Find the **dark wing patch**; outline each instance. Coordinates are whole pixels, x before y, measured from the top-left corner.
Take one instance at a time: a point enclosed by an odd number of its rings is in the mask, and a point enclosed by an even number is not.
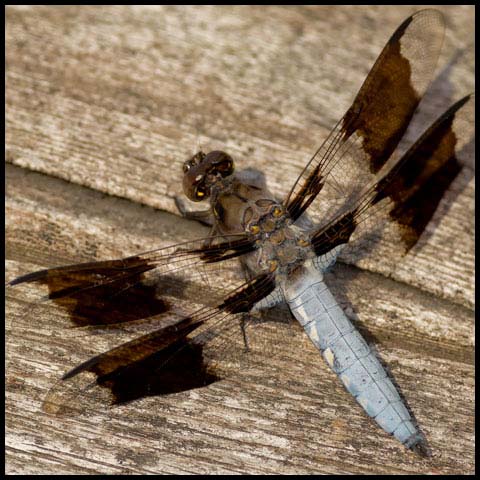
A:
[[[438,206],[445,192],[461,170],[462,166],[458,158],[458,153],[473,132],[473,113],[474,95],[469,95],[457,102],[440,117],[419,139],[406,153],[400,161],[393,167],[391,171],[378,182],[372,204],[376,203],[387,197],[391,199],[394,205],[389,214],[390,218],[400,226],[402,239],[408,252],[417,242]]]
[[[436,64],[435,54],[439,54],[441,45],[440,38],[436,39],[440,45],[436,51],[419,43],[426,38],[418,35],[418,30],[426,19],[436,18],[442,26],[444,19],[435,11],[424,11],[405,20],[391,37],[366,79],[352,105],[341,121],[345,140],[355,133],[362,139],[362,147],[369,160],[368,169],[375,174],[381,169],[395,149],[406,130],[416,108],[427,86]],[[404,52],[403,44],[410,41],[425,49],[428,56],[420,57],[417,51],[413,50],[414,57],[409,58],[408,51]],[[422,73],[422,86],[415,84],[416,79],[412,78],[412,66],[420,67],[422,60],[427,71]],[[409,28],[414,28],[415,34],[413,39],[409,34]]]
[[[323,255],[339,245],[346,244],[357,227],[357,220],[356,216],[358,213],[358,209],[354,209],[343,214],[338,218],[333,220],[332,223],[314,233],[311,240],[312,245],[317,256]]]
[[[473,115],[474,95],[469,95],[457,102],[442,115],[418,140],[392,168],[375,183],[365,191],[356,205],[315,232],[312,236],[312,244],[317,255],[321,255],[339,245],[347,243],[359,224],[364,221],[376,212],[376,205],[381,210],[388,209],[389,219],[398,226],[406,253],[415,245],[432,217],[443,195],[462,168],[458,158],[459,151],[470,139],[473,132]]]
[[[48,297],[69,312],[72,322],[75,326],[94,325],[105,325],[132,321],[141,318],[145,318],[165,312],[168,308],[167,302],[157,297],[155,286],[144,283],[144,274],[156,267],[146,259],[139,257],[131,257],[126,259],[78,264],[43,270],[25,275],[13,280],[10,285],[34,282],[48,286]]]
[[[275,287],[275,282],[271,274],[264,274],[256,277],[246,284],[244,288],[229,295],[219,307],[220,310],[224,310],[232,314],[248,312],[254,305],[272,292]]]
[[[140,337],[94,357],[76,367],[63,376],[61,381],[50,390],[43,404],[43,409],[48,413],[58,415],[69,415],[81,412],[91,406],[92,395],[98,395],[105,404],[118,404],[151,395],[173,393],[207,385],[217,380],[215,375],[209,373],[203,360],[202,347],[194,345],[187,339],[187,335],[200,326],[189,317],[177,324],[166,327]],[[175,361],[169,361],[176,352]]]
[[[340,168],[343,176],[351,171],[352,180],[360,181],[359,176],[367,178],[367,174],[376,174],[390,157],[404,133],[420,100],[424,93],[432,77],[443,42],[444,30],[444,21],[441,13],[435,10],[423,10],[411,16],[400,26],[387,43],[360,89],[352,105],[343,118],[335,127],[307,165],[291,190],[285,202],[288,212],[294,220],[298,219],[313,201],[320,191],[324,190],[327,180],[331,180],[334,185],[337,180],[332,172],[335,167]],[[357,165],[357,171],[352,170],[352,159]],[[345,167],[338,166],[345,161]]]

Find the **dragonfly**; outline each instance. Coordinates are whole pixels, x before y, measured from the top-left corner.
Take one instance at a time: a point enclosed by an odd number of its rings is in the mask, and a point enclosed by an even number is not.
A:
[[[250,339],[255,336],[255,319],[279,304],[287,305],[296,321],[347,390],[370,418],[407,448],[421,455],[429,455],[425,439],[381,362],[334,298],[325,277],[340,255],[362,246],[367,239],[384,237],[396,242],[400,255],[407,255],[418,243],[443,196],[462,168],[459,153],[473,134],[474,93],[466,96],[449,107],[402,156],[395,152],[433,76],[442,45],[445,29],[443,15],[432,8],[415,13],[402,23],[387,42],[350,107],[305,166],[286,197],[279,201],[269,192],[262,178],[250,171],[236,172],[233,157],[224,151],[198,152],[183,164],[183,191],[191,202],[208,202],[207,209],[189,211],[181,200],[176,201],[181,214],[211,226],[210,236],[122,258],[61,266],[28,273],[9,282],[9,288],[21,284],[39,284],[49,289],[46,298],[65,310],[74,326],[126,330],[152,320],[156,328],[87,360],[66,373],[48,393],[42,408],[55,416],[79,411],[82,398],[94,395],[111,404],[119,404],[149,395],[164,395],[205,387],[229,375],[228,368],[222,369],[221,358],[231,358],[234,368],[251,354]],[[241,267],[244,274],[227,276],[234,264]],[[198,305],[183,310],[180,306],[192,300]],[[219,285],[219,274],[227,275],[224,285]]]

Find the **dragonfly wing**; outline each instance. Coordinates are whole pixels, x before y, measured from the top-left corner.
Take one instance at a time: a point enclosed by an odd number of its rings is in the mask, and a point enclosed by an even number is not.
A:
[[[47,286],[48,292],[43,301],[51,300],[69,313],[71,324],[78,327],[115,325],[149,318],[171,311],[172,299],[194,299],[198,295],[199,289],[207,289],[211,287],[211,294],[201,296],[215,301],[220,299],[225,292],[221,285],[216,286],[219,273],[237,265],[234,258],[253,251],[255,246],[248,238],[242,235],[211,238],[198,240],[138,254],[127,258],[70,265],[42,270],[19,277],[9,282],[8,287],[24,283],[33,283]]]
[[[318,217],[329,221],[336,213],[334,207],[338,202],[350,197],[354,199],[385,164],[400,141],[433,75],[444,38],[444,22],[442,14],[435,10],[421,10],[404,21],[387,43],[359,91],[352,105],[308,163],[294,185],[285,202],[286,208],[293,219],[298,219],[310,205],[321,191],[324,202],[318,202]]]
[[[274,274],[266,273],[258,276],[235,289],[214,307],[205,306],[183,318],[174,320],[168,325],[134,339],[99,355],[95,356],[66,373],[58,384],[48,394],[43,406],[44,410],[54,415],[69,415],[79,413],[99,403],[118,404],[145,396],[180,392],[204,386],[220,379],[227,370],[221,367],[223,363],[242,356],[244,349],[241,330],[236,317],[240,314],[248,312],[256,302],[269,294],[275,287]]]
[[[348,207],[328,224],[317,229],[312,236],[312,243],[317,255],[321,255],[338,246],[349,242],[353,234],[362,232],[365,224],[381,225],[380,218],[390,223],[396,230],[397,236],[404,248],[403,253],[408,252],[418,241],[435,211],[443,195],[462,168],[462,164],[459,158],[462,149],[472,137],[474,126],[473,117],[474,95],[468,95],[456,103],[431,125],[412,147],[405,153],[399,161],[376,181],[366,188],[356,204]]]

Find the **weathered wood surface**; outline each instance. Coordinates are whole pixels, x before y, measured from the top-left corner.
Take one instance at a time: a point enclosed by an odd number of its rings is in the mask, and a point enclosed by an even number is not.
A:
[[[241,167],[254,166],[267,173],[268,185],[276,195],[283,195],[319,142],[346,109],[386,40],[401,21],[419,7],[245,7],[151,7],[145,8],[45,7],[7,9],[7,163],[7,223],[6,227],[7,279],[40,268],[80,260],[114,258],[206,234],[204,228],[155,209],[174,211],[173,196],[180,193],[181,162],[199,147],[228,149]],[[150,398],[94,415],[65,420],[48,416],[39,409],[46,392],[68,368],[111,345],[106,338],[66,335],[61,328],[61,312],[48,304],[27,316],[25,300],[38,292],[25,288],[7,290],[7,472],[14,473],[468,473],[474,471],[473,350],[473,165],[448,192],[426,244],[389,273],[392,279],[344,265],[337,266],[330,282],[340,296],[345,283],[361,329],[371,340],[394,376],[430,443],[434,458],[422,461],[381,431],[350,398],[303,335],[286,338],[283,355],[259,359],[254,368],[242,370],[238,376],[190,393]],[[448,22],[441,68],[453,59],[434,84],[433,101],[424,108],[432,117],[473,88],[473,7],[443,7]],[[383,267],[373,264],[366,267],[377,272]]]

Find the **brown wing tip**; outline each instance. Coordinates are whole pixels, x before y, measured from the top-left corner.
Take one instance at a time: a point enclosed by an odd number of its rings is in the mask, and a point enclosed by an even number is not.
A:
[[[6,286],[13,286],[22,283],[40,281],[44,280],[47,276],[49,271],[48,269],[43,269],[45,270],[42,270],[23,275],[16,278],[7,283]]]

